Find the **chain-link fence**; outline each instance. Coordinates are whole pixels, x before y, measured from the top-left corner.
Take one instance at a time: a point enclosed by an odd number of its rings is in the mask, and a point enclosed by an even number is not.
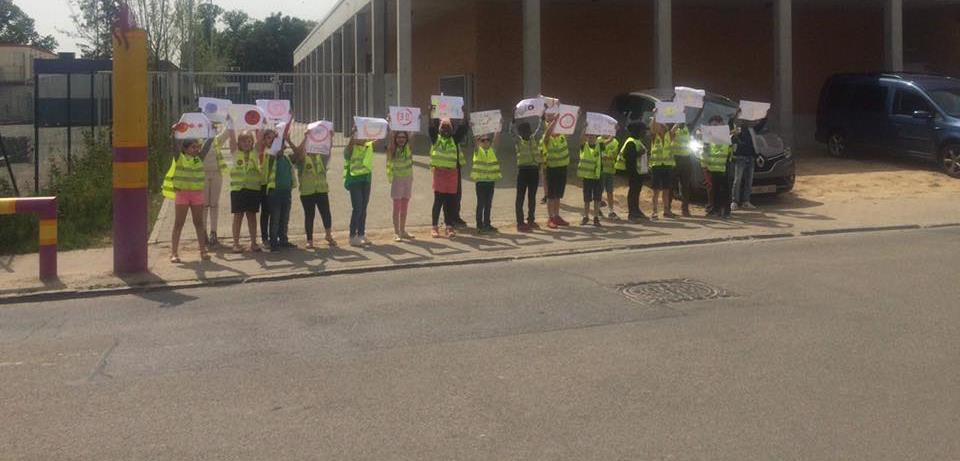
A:
[[[112,72],[38,74],[33,85],[23,85],[27,89],[19,92],[20,99],[0,107],[0,131],[15,180],[22,194],[39,190],[48,182],[51,167],[56,164],[68,170],[72,160],[85,154],[85,135],[109,136],[109,128],[113,122]],[[352,123],[352,115],[367,115],[371,113],[372,79],[366,74],[240,73],[174,71],[170,72],[150,72],[148,85],[151,121],[156,127],[169,127],[185,112],[198,111],[197,100],[202,96],[228,99],[237,104],[254,104],[257,99],[289,99],[295,118],[300,121],[327,120],[334,121],[339,132]],[[0,171],[0,176],[8,180],[5,166]]]

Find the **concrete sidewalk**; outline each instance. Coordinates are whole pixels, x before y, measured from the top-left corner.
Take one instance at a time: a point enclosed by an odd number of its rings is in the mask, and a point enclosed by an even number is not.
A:
[[[760,201],[761,211],[737,213],[728,221],[692,217],[635,224],[608,222],[601,228],[574,226],[556,231],[542,231],[531,234],[516,234],[504,222],[500,236],[478,236],[469,230],[452,239],[430,239],[426,227],[415,228],[416,241],[392,243],[392,230],[381,227],[369,233],[374,245],[366,250],[347,247],[345,234],[336,235],[343,246],[309,251],[301,248],[278,253],[232,254],[222,248],[215,252],[212,261],[199,262],[194,241],[188,241],[181,252],[185,265],[173,265],[168,262],[169,245],[165,240],[150,245],[150,274],[121,278],[112,274],[112,249],[106,248],[60,253],[60,278],[58,282],[45,284],[37,281],[38,255],[0,256],[0,303],[32,294],[40,298],[78,296],[159,287],[180,287],[222,283],[236,283],[429,265],[445,265],[526,258],[557,254],[585,253],[627,248],[639,248],[715,242],[736,239],[790,237],[821,233],[906,227],[930,227],[956,225],[960,220],[960,204],[953,200],[907,199],[867,200],[827,205],[795,198]],[[302,245],[304,236],[295,234],[292,241]]]

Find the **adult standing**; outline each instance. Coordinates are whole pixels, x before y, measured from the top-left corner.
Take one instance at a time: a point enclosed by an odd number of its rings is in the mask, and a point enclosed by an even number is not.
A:
[[[443,212],[446,237],[453,238],[456,234],[457,192],[461,190],[459,170],[463,162],[460,147],[463,137],[466,131],[466,125],[461,125],[455,132],[450,119],[443,119],[430,126],[429,130],[432,146],[430,152],[430,164],[433,176],[434,202],[432,212],[432,237],[439,238],[440,234],[438,225],[441,211]]]
[[[734,137],[735,147],[733,187],[731,193],[731,210],[756,208],[751,202],[752,186],[755,166],[758,155],[754,139],[756,132],[762,130],[768,120],[766,118],[758,122],[755,126],[741,125],[736,136]]]

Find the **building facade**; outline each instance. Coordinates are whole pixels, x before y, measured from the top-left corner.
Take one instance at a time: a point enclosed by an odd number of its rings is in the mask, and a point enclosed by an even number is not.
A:
[[[829,75],[839,72],[913,71],[960,75],[960,63],[955,59],[960,43],[960,3],[949,0],[341,0],[294,52],[295,72],[310,76],[298,90],[295,105],[299,118],[334,120],[341,130],[353,114],[384,114],[389,103],[429,107],[429,95],[440,93],[465,96],[470,110],[509,109],[524,96],[549,95],[591,111],[607,112],[615,95],[650,88],[671,88],[676,85],[704,88],[737,99],[773,102],[771,121],[786,139],[811,144],[820,87]]]
[[[55,59],[57,55],[49,51],[28,45],[10,44],[0,44],[0,123],[6,124],[15,123],[27,123],[33,120],[34,67],[34,59]]]

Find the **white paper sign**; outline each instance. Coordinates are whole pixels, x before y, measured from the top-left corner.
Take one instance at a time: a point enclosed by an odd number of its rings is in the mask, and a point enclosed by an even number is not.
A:
[[[560,104],[558,111],[557,120],[554,130],[554,134],[572,135],[576,128],[578,120],[580,107],[576,106]]]
[[[515,107],[514,118],[517,119],[528,117],[543,117],[545,110],[545,104],[543,98],[532,98],[520,101]]]
[[[655,119],[657,123],[686,123],[686,117],[683,104],[678,101],[660,101],[656,103],[656,114]]]
[[[704,98],[706,94],[705,90],[691,88],[679,86],[680,87],[675,87],[675,96],[674,100],[680,102],[685,107],[702,108],[704,104]]]
[[[277,124],[274,129],[278,135],[274,139],[267,153],[272,156],[275,156],[283,150],[284,142],[288,133],[289,128],[292,124],[292,115],[288,121],[284,121]]]
[[[587,122],[585,132],[587,135],[616,136],[616,129],[618,123],[616,119],[605,114],[600,113],[588,112],[586,115]]]
[[[312,154],[330,155],[331,151],[334,132],[334,123],[327,121],[316,121],[307,126],[305,149],[307,153]]]
[[[545,110],[545,114],[558,114],[560,110],[561,104],[559,99],[545,96],[541,96],[541,98],[544,102]]]
[[[186,139],[208,139],[213,137],[212,123],[203,113],[184,113],[173,128],[174,134],[174,138],[179,140]]]
[[[728,125],[705,125],[700,127],[702,141],[707,144],[724,145],[731,145],[731,133]]]
[[[389,124],[386,119],[354,116],[354,120],[356,129],[356,138],[362,140],[378,140],[386,138],[389,128]]]
[[[502,115],[500,110],[490,110],[488,111],[475,112],[470,114],[470,125],[474,136],[479,136],[494,133],[499,133],[502,128]]]
[[[390,129],[394,131],[398,131],[419,133],[421,130],[421,109],[417,107],[411,107],[389,106],[390,122]]]
[[[463,97],[453,96],[437,96],[431,96],[431,117],[434,119],[464,119],[464,114],[463,110],[464,102]]]
[[[747,121],[758,121],[766,118],[768,112],[771,106],[770,103],[757,102],[744,100],[740,102],[741,113],[739,114],[739,119]]]
[[[282,122],[286,121],[288,116],[291,112],[291,105],[289,100],[256,100],[256,105],[260,108],[267,120],[276,124]]]
[[[234,129],[239,131],[246,130],[254,130],[263,128],[265,120],[263,113],[257,106],[251,105],[235,105],[230,106],[230,116]]]
[[[221,123],[225,122],[231,106],[232,106],[232,102],[229,100],[213,98],[199,97],[198,105],[202,113],[208,117],[211,121]]]

